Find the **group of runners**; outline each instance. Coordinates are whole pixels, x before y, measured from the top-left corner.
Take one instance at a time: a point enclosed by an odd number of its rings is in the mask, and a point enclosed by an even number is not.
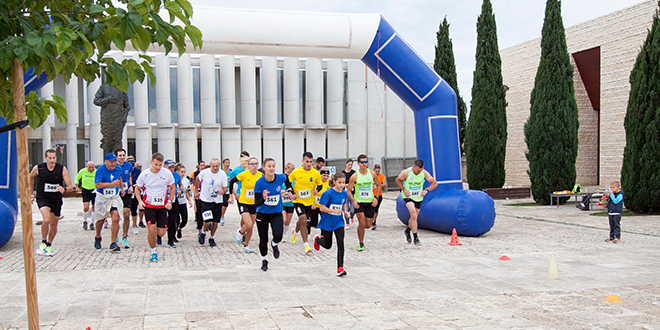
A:
[[[312,253],[309,238],[312,226],[321,230],[311,241],[314,250],[331,249],[334,235],[337,247],[337,276],[347,275],[344,266],[344,242],[345,232],[357,218],[358,251],[365,250],[364,238],[366,229],[377,229],[376,220],[382,199],[382,189],[387,183],[377,164],[371,171],[367,155],[357,156],[358,171],[352,170],[352,160],[347,160],[346,169],[331,176],[321,157],[315,160],[311,152],[302,153],[302,166],[297,168],[291,163],[287,163],[282,174],[276,173],[277,164],[273,158],[266,158],[261,162],[244,150],[240,156],[240,166],[230,169],[230,159],[212,158],[208,164],[200,162],[195,170],[187,176],[184,166],[155,153],[151,156],[150,167],[142,172],[142,165],[131,157],[127,157],[124,148],[105,155],[103,164],[96,169],[94,163],[88,162],[75,178],[76,187],[82,189],[83,207],[83,229],[96,230],[94,247],[101,250],[101,232],[106,222],[110,224],[111,239],[110,250],[117,252],[129,248],[128,235],[132,216],[133,233],[138,234],[138,227],[148,227],[147,239],[151,251],[150,262],[158,261],[157,246],[162,244],[162,238],[168,233],[167,245],[174,249],[188,221],[188,207],[193,208],[198,232],[198,244],[216,246],[217,227],[225,225],[224,217],[229,205],[236,203],[242,220],[233,240],[248,253],[254,252],[249,247],[255,223],[259,237],[259,251],[262,258],[262,271],[268,271],[269,249],[276,260],[280,255],[280,244],[291,228],[291,244],[302,240],[305,254]],[[38,255],[52,256],[52,244],[61,214],[62,194],[73,189],[66,168],[57,162],[54,149],[45,152],[45,162],[34,167],[30,175],[31,180],[37,178],[37,203],[43,216],[42,241],[37,250]],[[407,242],[420,245],[417,230],[417,215],[425,195],[437,186],[436,180],[424,168],[423,160],[417,159],[412,167],[403,170],[395,180],[411,215],[404,233]],[[298,218],[297,223],[290,228],[294,210]],[[119,238],[119,222],[123,222],[121,242]]]

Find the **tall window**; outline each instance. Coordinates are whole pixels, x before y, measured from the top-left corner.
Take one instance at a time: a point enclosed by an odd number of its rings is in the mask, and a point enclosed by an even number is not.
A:
[[[201,123],[201,117],[200,108],[201,104],[200,85],[200,67],[193,67],[192,75],[193,85],[193,123]]]
[[[170,97],[171,119],[171,123],[178,123],[178,95],[177,66],[170,66],[170,80],[169,78],[170,86]]]

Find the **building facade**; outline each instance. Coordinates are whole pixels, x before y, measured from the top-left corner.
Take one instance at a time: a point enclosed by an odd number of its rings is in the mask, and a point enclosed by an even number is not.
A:
[[[580,24],[566,28],[566,41],[574,68],[574,84],[580,125],[578,135],[579,145],[576,163],[577,177],[576,181],[582,185],[606,187],[610,182],[620,179],[624,148],[626,144],[624,124],[630,89],[629,77],[637,56],[652,25],[653,16],[658,8],[658,1],[647,1]],[[514,186],[530,186],[530,181],[527,172],[529,166],[525,155],[527,150],[524,138],[524,126],[530,113],[530,98],[541,53],[539,38],[501,50],[503,80],[509,88],[506,95],[507,101],[508,137],[505,163],[507,184]]]

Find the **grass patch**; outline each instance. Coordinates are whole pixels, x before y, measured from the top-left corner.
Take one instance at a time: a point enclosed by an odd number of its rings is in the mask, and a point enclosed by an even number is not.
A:
[[[503,204],[506,206],[541,206],[541,204],[539,203],[515,203],[511,204]]]
[[[595,213],[592,213],[589,215],[594,216],[608,216],[608,212],[599,212]],[[623,211],[621,215],[624,216],[635,216],[638,215],[634,213],[629,211]]]

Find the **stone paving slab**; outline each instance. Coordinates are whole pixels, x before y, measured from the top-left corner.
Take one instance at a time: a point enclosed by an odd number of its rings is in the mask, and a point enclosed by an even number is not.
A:
[[[497,218],[493,229],[481,237],[459,237],[463,246],[449,246],[450,235],[420,230],[421,247],[406,244],[402,231],[404,227],[396,218],[393,193],[388,193],[382,205],[377,231],[366,231],[365,252],[357,252],[356,228],[347,231],[345,265],[348,276],[336,278],[336,247],[305,255],[301,242],[281,244],[282,255],[277,261],[270,255],[270,271],[262,273],[259,253],[247,254],[232,241],[239,219],[235,205],[227,211],[227,224],[216,233],[217,248],[197,244],[193,222],[184,229],[184,236],[175,250],[159,246],[159,263],[150,263],[145,229],[129,237],[130,248],[117,253],[108,251],[109,231],[103,230],[103,250],[93,249],[93,232],[81,229],[80,199],[65,199],[62,218],[53,247],[54,258],[37,257],[36,262],[41,329],[245,329],[576,329],[595,328],[618,329],[660,329],[660,273],[658,251],[660,244],[660,216],[622,217],[622,244],[604,243],[608,233],[608,218],[588,215],[603,209],[583,213],[570,204],[557,207],[516,205],[532,201],[527,199],[496,201]],[[0,329],[26,329],[27,320],[20,222],[13,238],[0,252]],[[547,279],[551,256],[556,258],[560,280]],[[620,296],[622,303],[610,303],[603,299],[612,294]],[[255,231],[251,246],[256,252],[258,236]],[[35,244],[39,243],[40,227],[35,226]],[[39,221],[39,214],[34,209],[33,218]],[[505,254],[511,261],[498,260]]]

